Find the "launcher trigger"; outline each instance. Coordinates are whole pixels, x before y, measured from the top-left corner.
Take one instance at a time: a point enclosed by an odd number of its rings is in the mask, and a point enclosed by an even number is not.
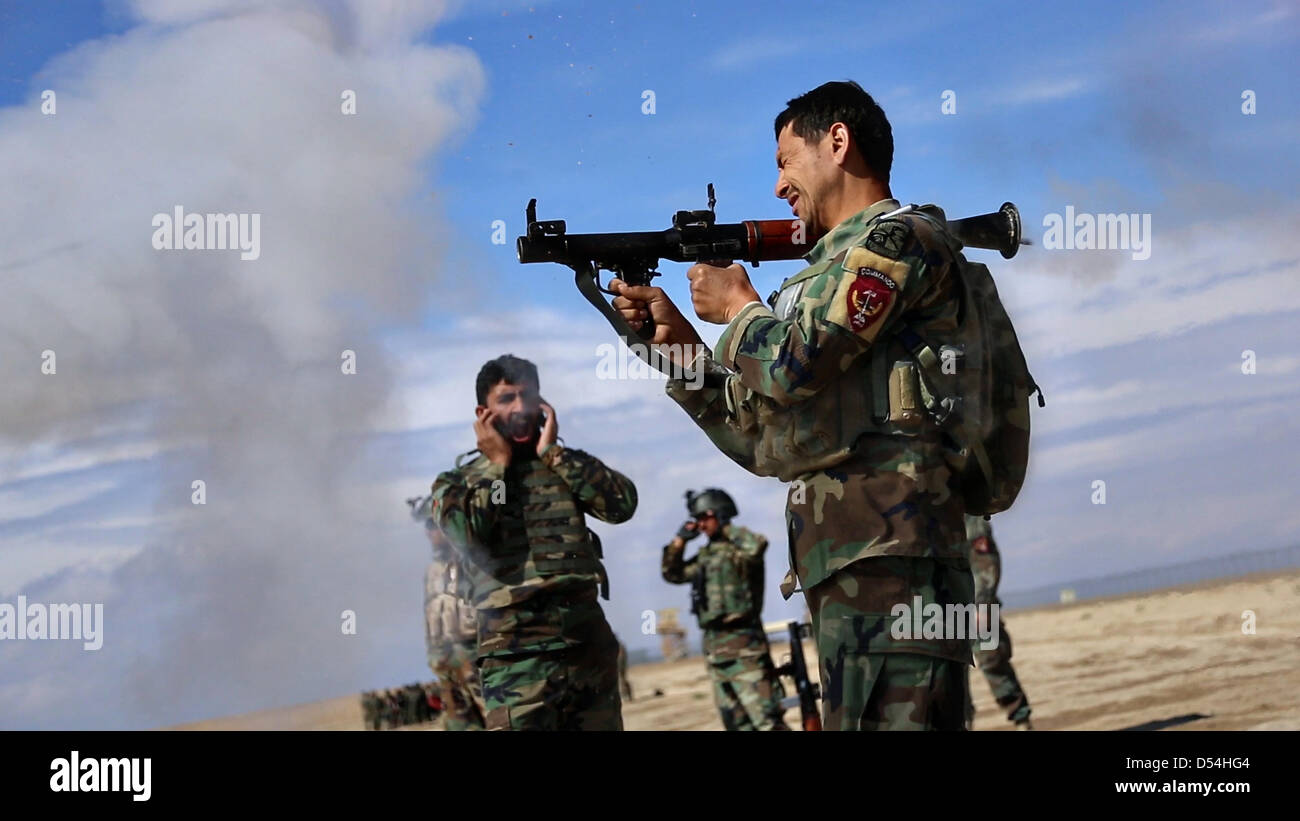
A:
[[[615,277],[630,285],[639,286],[649,285],[652,279],[661,275],[658,271],[639,267],[634,270],[620,270],[616,268],[609,268]],[[613,296],[619,296],[620,294],[609,289],[600,283],[597,275],[596,286],[601,292]]]

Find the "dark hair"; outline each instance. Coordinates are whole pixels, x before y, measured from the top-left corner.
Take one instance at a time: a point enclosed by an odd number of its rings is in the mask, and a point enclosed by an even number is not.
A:
[[[872,97],[853,81],[827,83],[787,102],[787,108],[776,117],[774,128],[777,139],[786,125],[792,123],[793,133],[807,141],[820,140],[835,122],[845,123],[860,154],[873,173],[888,183],[892,165],[893,149],[892,130],[884,112]]]
[[[485,405],[487,396],[492,387],[503,382],[522,385],[540,386],[537,368],[530,362],[507,353],[484,364],[477,375],[476,382],[476,398],[479,405]]]

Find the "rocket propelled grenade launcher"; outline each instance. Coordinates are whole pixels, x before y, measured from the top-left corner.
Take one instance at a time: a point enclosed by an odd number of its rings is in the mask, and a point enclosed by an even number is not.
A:
[[[649,285],[661,261],[694,262],[740,260],[757,267],[761,262],[799,259],[811,250],[802,219],[748,220],[737,223],[716,223],[714,187],[708,184],[708,209],[676,211],[670,228],[660,231],[582,234],[567,234],[565,220],[537,221],[535,199],[530,200],[526,209],[527,233],[516,240],[519,263],[554,262],[573,268],[578,291],[604,316],[630,350],[661,372],[690,380],[693,375],[673,365],[644,341],[653,338],[653,323],[648,321],[636,332],[601,294],[615,295],[599,283],[599,270],[606,270],[630,285]],[[995,212],[948,222],[950,230],[965,246],[995,250],[1010,260],[1022,244],[1020,215],[1015,205],[1008,202]]]

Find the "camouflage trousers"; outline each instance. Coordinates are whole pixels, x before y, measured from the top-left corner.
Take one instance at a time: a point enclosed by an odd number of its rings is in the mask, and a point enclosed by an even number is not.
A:
[[[1031,713],[1030,705],[1012,665],[1012,640],[1000,618],[997,648],[980,650],[977,642],[971,646],[975,660],[988,683],[998,706],[1006,712],[1008,720],[1018,722],[1028,719]],[[1000,554],[990,538],[988,551],[971,550],[971,565],[974,582],[975,599],[976,603],[1001,604],[997,597],[997,589],[1000,582]],[[967,722],[973,721],[974,705],[968,694]]]
[[[446,645],[430,657],[430,666],[437,679],[434,690],[443,705],[442,726],[445,731],[468,731],[481,730],[485,728],[483,698],[476,664],[477,644],[476,640],[467,642],[454,642]]]
[[[726,731],[788,730],[783,720],[784,710],[781,704],[784,694],[784,689],[771,658],[761,627],[743,630],[705,629],[704,643],[708,656],[715,701]],[[739,652],[717,653],[726,648],[732,648]]]
[[[478,660],[486,710],[486,724],[488,730],[623,730],[617,659],[618,647],[611,634],[608,641],[594,641],[559,649],[484,657]]]
[[[617,661],[621,698],[626,701],[633,701],[633,691],[628,676],[628,658],[626,647],[620,643]]]
[[[798,580],[807,601],[817,643],[823,699],[823,727],[828,730],[893,729],[965,729],[966,670],[972,660],[967,632],[932,630],[928,636],[899,613],[950,612],[973,601],[973,582],[966,553],[963,509],[951,492],[940,440],[925,437],[906,441],[889,437],[862,437],[853,456],[838,465],[805,475],[791,485],[786,499],[791,569],[781,589],[788,599]],[[921,468],[927,460],[936,466]]]
[[[891,636],[892,606],[906,602],[910,608],[918,595],[924,604],[968,603],[971,599],[971,575],[965,567],[931,559],[884,555],[860,560],[834,573],[828,580],[805,592],[818,647],[825,730],[961,730],[966,728],[965,713],[968,696],[969,647],[966,640],[899,640]]]

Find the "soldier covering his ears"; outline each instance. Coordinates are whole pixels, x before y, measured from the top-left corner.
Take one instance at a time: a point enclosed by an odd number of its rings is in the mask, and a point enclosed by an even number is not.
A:
[[[479,445],[476,459],[460,458],[455,468],[440,475],[432,487],[434,519],[471,568],[478,619],[478,658],[488,729],[622,730],[617,641],[597,600],[609,594],[600,541],[586,526],[587,514],[613,524],[627,521],[636,509],[637,497],[634,483],[587,453],[559,444],[557,412],[540,397],[537,369],[532,363],[506,354],[485,364],[477,377],[474,431]]]

